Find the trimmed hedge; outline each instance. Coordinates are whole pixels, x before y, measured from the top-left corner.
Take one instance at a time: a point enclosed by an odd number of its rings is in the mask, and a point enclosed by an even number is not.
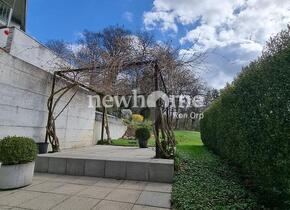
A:
[[[0,141],[0,163],[1,161],[3,165],[9,165],[22,164],[30,162],[35,160],[37,155],[37,148],[36,144],[32,139],[24,137],[17,137],[15,136],[11,137],[9,136],[4,138],[4,139]]]
[[[235,164],[240,167],[243,173],[250,176],[254,183],[263,201],[270,207],[277,207],[280,209],[290,209],[290,96],[290,29],[288,26],[288,30],[282,32],[272,39],[268,43],[262,56],[245,68],[232,84],[227,86],[222,92],[221,97],[213,103],[211,107],[205,111],[204,117],[201,121],[201,137],[205,145],[221,156],[232,161]]]

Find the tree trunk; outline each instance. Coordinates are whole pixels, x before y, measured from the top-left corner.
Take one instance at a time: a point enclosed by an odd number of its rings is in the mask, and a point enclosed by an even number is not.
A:
[[[110,137],[110,132],[108,120],[107,109],[105,109],[105,114],[104,112],[105,116],[105,127],[107,138],[107,143],[110,144],[112,143],[111,136]]]

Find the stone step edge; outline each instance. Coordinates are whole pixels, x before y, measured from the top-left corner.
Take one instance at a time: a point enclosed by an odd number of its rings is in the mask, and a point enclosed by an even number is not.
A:
[[[84,158],[57,157],[38,156],[36,160],[35,172],[57,174],[66,175],[83,176],[98,177],[120,179],[129,180],[146,181],[157,182],[172,183],[173,180],[174,168],[173,160],[172,163],[148,162],[144,162],[129,160],[107,160]]]

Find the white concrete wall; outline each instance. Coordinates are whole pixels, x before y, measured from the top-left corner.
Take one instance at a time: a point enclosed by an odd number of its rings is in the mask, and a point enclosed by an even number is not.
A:
[[[7,28],[3,28],[1,29],[0,30],[0,48],[4,48],[8,45],[7,44],[8,34],[7,36],[4,32],[8,29]]]
[[[49,72],[57,71],[61,67],[71,67],[68,63],[57,57],[54,53],[37,41],[18,29],[12,27],[8,36],[0,36],[0,139],[8,135],[28,136],[33,138],[38,142],[44,141],[47,117],[48,113],[46,103],[51,90],[52,76]],[[61,148],[68,148],[84,146],[95,144],[101,138],[101,120],[96,118],[96,121],[94,110],[88,108],[88,104],[87,91],[80,90],[71,103],[58,119],[56,123],[57,129],[57,134],[60,140]],[[126,130],[126,126],[118,119],[114,117],[109,117],[111,137],[115,139],[122,137]],[[69,98],[72,92],[60,102],[57,111],[61,109]],[[5,33],[1,29],[0,33]]]
[[[6,45],[5,49],[12,55],[22,60],[40,68],[46,71],[52,72],[58,69],[62,68],[71,67],[67,62],[60,58],[53,52],[46,47],[35,39],[31,37],[19,29],[11,26],[7,44]]]
[[[39,68],[12,56],[0,49],[0,138],[10,135],[26,136],[31,137],[38,142],[44,141],[46,124],[48,111],[46,106],[47,100],[51,90],[52,78],[51,74]],[[56,122],[58,136],[60,140],[61,148],[67,148],[91,145],[96,142],[94,135],[95,114],[94,110],[88,108],[88,103],[87,92],[80,89],[78,93],[71,103]],[[59,104],[64,105],[69,96],[66,96]],[[62,108],[58,106],[58,111]]]
[[[108,117],[110,132],[111,138],[114,139],[112,140],[121,138],[125,133],[127,129],[127,127],[123,122],[121,119],[109,115]],[[94,137],[97,141],[101,139],[101,130],[102,122],[101,117],[102,119],[102,113],[98,112],[97,111],[96,118],[95,127],[94,125],[95,132]],[[104,130],[104,138],[107,138],[106,132]]]

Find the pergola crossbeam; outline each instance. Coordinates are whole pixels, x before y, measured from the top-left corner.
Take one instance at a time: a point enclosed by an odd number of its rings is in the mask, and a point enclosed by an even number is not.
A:
[[[54,118],[54,109],[56,106],[56,104],[64,94],[71,89],[65,89],[73,85],[95,93],[104,98],[105,94],[96,90],[94,87],[89,84],[76,80],[75,74],[73,74],[75,78],[69,77],[74,73],[78,73],[92,71],[88,74],[93,74],[98,69],[107,68],[104,64],[103,66],[83,68],[62,70],[54,72],[53,79],[51,94],[48,101],[48,111],[49,109],[48,118],[46,132],[46,137],[45,141],[47,142],[49,141],[52,145],[54,153],[59,150],[59,143],[56,134],[55,122],[56,118]],[[167,118],[166,122],[163,118],[162,103],[160,99],[156,101],[155,113],[154,128],[154,132],[156,143],[156,158],[171,158],[174,154],[175,141],[174,136],[169,120],[168,111],[166,111]],[[160,90],[159,79],[161,80],[164,89],[166,94],[168,94],[164,79],[160,71],[157,60],[146,60],[148,61],[128,62],[124,62],[123,69],[130,68],[137,68],[146,65],[153,67],[154,71],[154,90],[156,91]],[[62,93],[54,102],[54,97],[56,92],[55,88],[56,86],[56,78],[62,79],[70,84],[70,86],[65,87]],[[104,134],[104,128],[106,108],[103,107],[102,126],[101,135],[101,139],[103,142]],[[73,94],[66,106],[70,103],[75,94]],[[129,96],[127,95],[118,95],[121,96]],[[160,137],[162,138],[162,142],[160,141]],[[62,89],[58,90],[58,91],[62,91]],[[67,107],[65,107],[61,110],[63,110]]]

